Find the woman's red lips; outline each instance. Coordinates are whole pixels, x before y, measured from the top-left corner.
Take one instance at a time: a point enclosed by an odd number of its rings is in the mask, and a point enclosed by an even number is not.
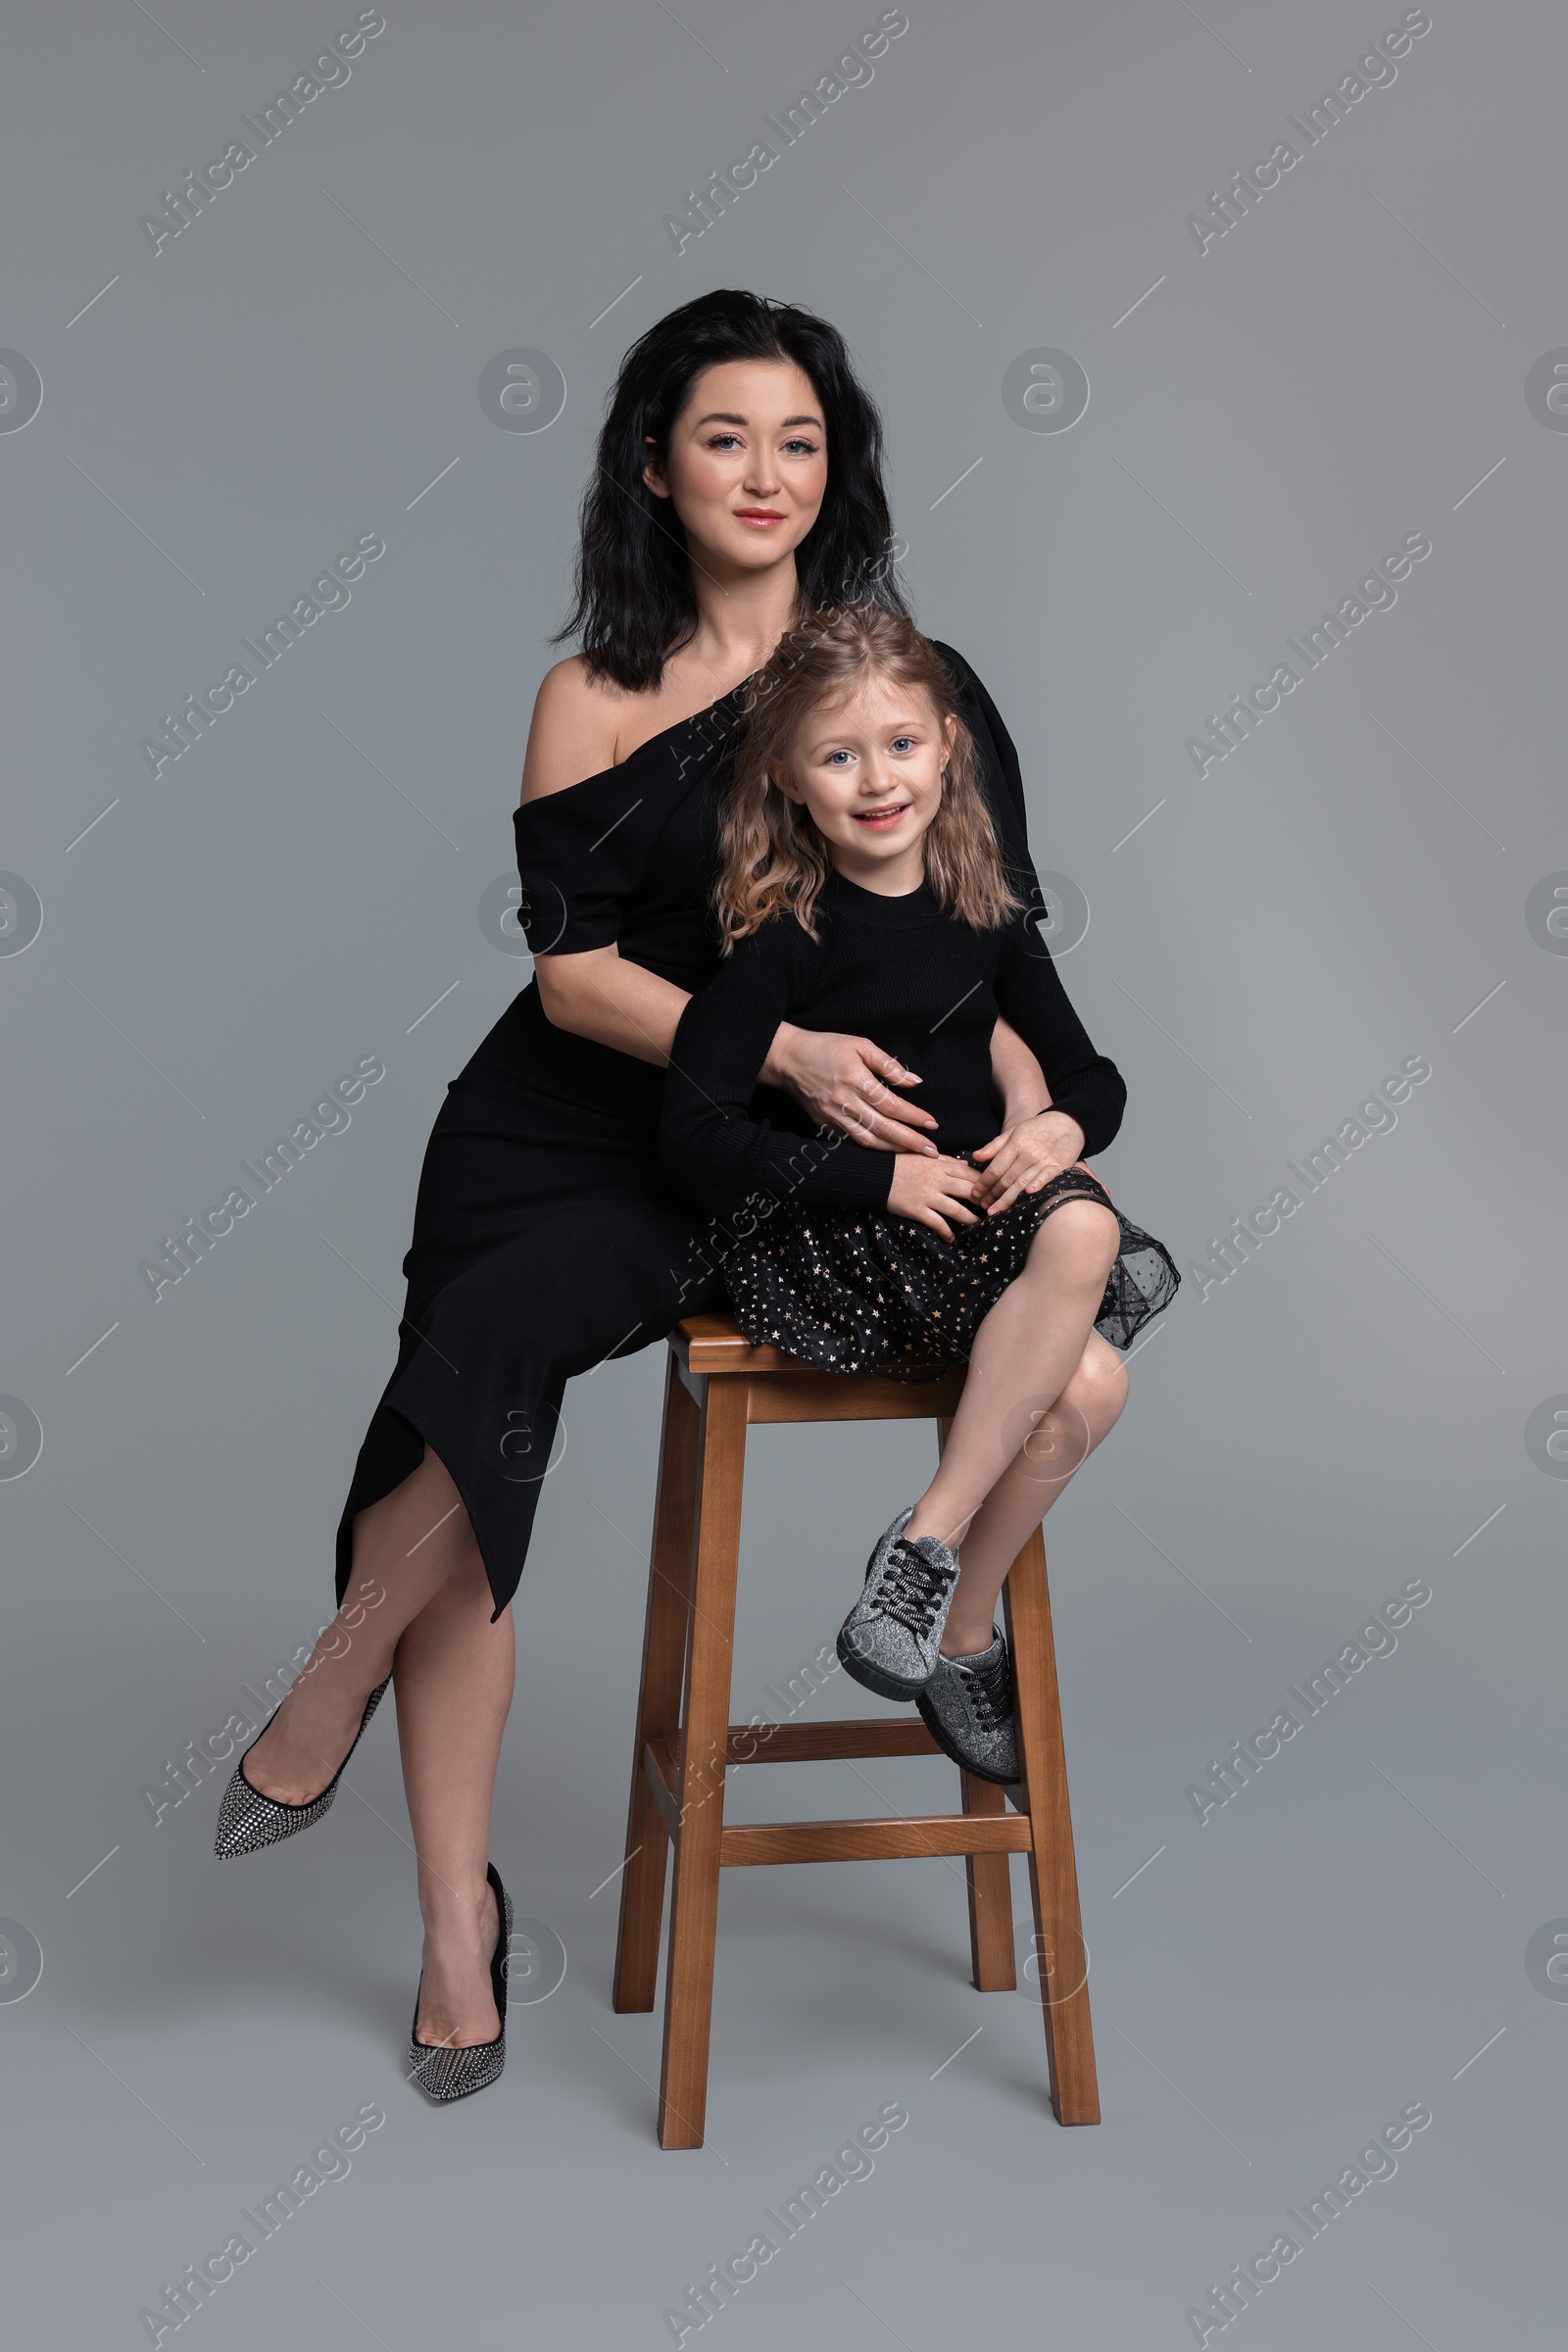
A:
[[[776,521],[783,519],[782,512],[763,509],[736,510],[738,518]]]

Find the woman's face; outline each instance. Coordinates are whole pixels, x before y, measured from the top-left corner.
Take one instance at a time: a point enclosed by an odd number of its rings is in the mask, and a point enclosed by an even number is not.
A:
[[[672,428],[666,466],[650,459],[643,477],[655,494],[671,499],[693,552],[702,551],[715,567],[763,570],[794,551],[808,533],[822,504],[827,478],[824,409],[808,375],[791,362],[736,361],[703,369]]]

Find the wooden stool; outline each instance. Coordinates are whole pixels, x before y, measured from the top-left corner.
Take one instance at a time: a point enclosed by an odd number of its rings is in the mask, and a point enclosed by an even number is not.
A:
[[[1038,1528],[1011,1568],[1004,1594],[1026,1811],[1009,1813],[1003,1788],[960,1771],[961,1813],[724,1827],[724,1767],[735,1762],[856,1758],[942,1752],[917,1716],[754,1727],[729,1723],[731,1658],[747,1429],[749,1424],[938,1418],[945,1435],[963,1386],[959,1369],[928,1385],[820,1372],[767,1348],[752,1348],[727,1316],[702,1315],[671,1334],[613,1991],[617,2013],[653,2009],[668,1845],[675,1847],[658,2131],[664,2149],[700,2147],[704,2131],[719,1875],[723,1866],[961,1854],[966,1858],[973,1982],[984,1992],[1015,1987],[1008,1854],[1028,1853],[1052,2103],[1062,2125],[1097,2124],[1100,2114],[1044,1549]]]

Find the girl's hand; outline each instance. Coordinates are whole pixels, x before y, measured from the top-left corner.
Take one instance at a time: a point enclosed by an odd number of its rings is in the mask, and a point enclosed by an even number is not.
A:
[[[1078,1162],[1086,1141],[1081,1126],[1071,1115],[1051,1108],[1012,1125],[974,1153],[975,1161],[985,1164],[985,1187],[989,1216],[1001,1214],[1022,1192],[1036,1193],[1059,1173]]]
[[[941,1155],[927,1157],[912,1154],[899,1158],[894,1171],[888,1204],[891,1213],[922,1223],[951,1241],[953,1224],[969,1225],[980,1221],[972,1204],[981,1199],[984,1180],[964,1160]]]
[[[937,1122],[930,1112],[900,1100],[890,1089],[917,1085],[920,1079],[867,1038],[807,1030],[786,1022],[778,1027],[759,1081],[786,1090],[818,1124],[828,1126],[869,1148],[934,1157],[937,1148],[921,1130],[935,1129]]]

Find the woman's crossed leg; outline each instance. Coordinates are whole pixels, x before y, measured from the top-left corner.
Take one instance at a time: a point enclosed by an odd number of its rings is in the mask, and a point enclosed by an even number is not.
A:
[[[464,2047],[495,2038],[500,2026],[491,1990],[489,1962],[501,1925],[487,1879],[490,1814],[502,1735],[513,1692],[514,1660],[512,1608],[492,1624],[493,1596],[466,1513],[444,1464],[427,1447],[422,1462],[401,1485],[355,1517],[350,1594],[246,1761],[246,1776],[263,1793],[292,1804],[308,1801],[332,1779],[354,1740],[369,1692],[393,1672],[404,1781],[418,1867],[418,1893],[425,1934],[417,2039]]]

